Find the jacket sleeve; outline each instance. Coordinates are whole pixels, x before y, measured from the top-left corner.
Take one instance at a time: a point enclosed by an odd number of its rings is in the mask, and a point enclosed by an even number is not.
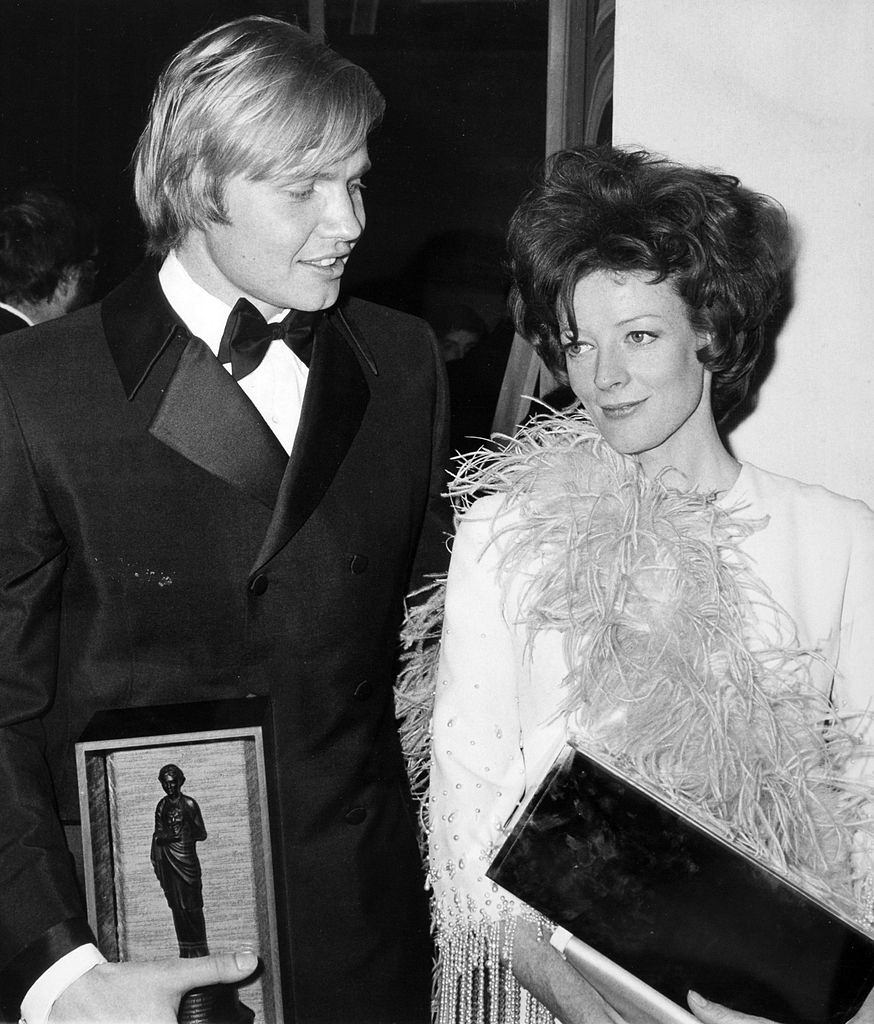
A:
[[[428,582],[429,578],[446,570],[449,559],[447,542],[452,526],[452,511],[446,492],[448,480],[447,472],[449,449],[449,406],[448,387],[445,366],[436,338],[430,328],[426,328],[430,350],[433,384],[434,408],[432,422],[431,468],[428,499],[419,540],[413,563],[408,590],[413,592]]]
[[[35,979],[50,965],[77,945],[94,941],[83,914],[73,866],[55,806],[53,788],[45,757],[44,715],[54,699],[57,671],[62,582],[66,561],[66,542],[38,481],[31,456],[6,386],[0,386],[0,994],[4,1011],[17,1017],[20,1000]]]

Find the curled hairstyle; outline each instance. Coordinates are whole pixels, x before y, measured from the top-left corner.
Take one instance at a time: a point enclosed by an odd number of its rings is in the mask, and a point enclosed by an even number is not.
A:
[[[211,222],[227,223],[223,186],[230,176],[242,175],[251,180],[286,185],[347,157],[365,143],[369,133],[382,117],[385,102],[367,73],[287,22],[255,15],[233,21],[199,37],[175,56],[159,78],[147,123],[134,153],[136,202],[148,232],[149,251],[162,255],[183,241],[190,230]]]
[[[30,187],[7,196],[0,204],[0,300],[12,303],[38,303],[51,297],[64,277],[72,270],[84,268],[94,260],[97,254],[97,240],[95,224],[88,214],[51,189]]]
[[[508,242],[512,283],[509,304],[517,331],[531,342],[558,380],[567,384],[566,360],[560,337],[563,329],[576,330],[572,299],[577,282],[596,271],[648,273],[653,283],[668,280],[685,304],[692,329],[710,339],[697,356],[713,375],[711,399],[716,419],[722,420],[744,398],[764,344],[766,327],[782,296],[791,261],[788,225],[783,207],[770,198],[744,188],[734,176],[673,163],[645,152],[601,146],[558,153],[548,161],[541,179],[524,198],[511,219]]]

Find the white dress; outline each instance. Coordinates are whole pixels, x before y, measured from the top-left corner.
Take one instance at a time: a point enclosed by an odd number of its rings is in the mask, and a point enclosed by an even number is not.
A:
[[[437,939],[442,958],[438,1020],[457,1024],[481,1021],[552,1021],[552,1017],[501,971],[501,998],[481,999],[478,979],[491,972],[492,979],[508,955],[499,922],[531,913],[486,878],[485,871],[504,836],[506,822],[537,785],[568,737],[570,717],[566,710],[568,667],[560,629],[539,628],[532,635],[520,613],[531,582],[543,568],[540,554],[532,544],[529,564],[501,577],[502,560],[520,517],[517,503],[496,492],[474,502],[461,517],[452,550],[432,726],[432,761],[429,803],[430,878],[434,892]],[[767,519],[766,525],[739,540],[738,549],[778,604],[794,619],[799,645],[822,655],[812,667],[815,686],[843,713],[866,709],[874,696],[874,516],[866,505],[744,464],[735,485],[717,501],[745,520]],[[758,607],[762,632],[776,643],[790,643],[785,619],[765,600]]]

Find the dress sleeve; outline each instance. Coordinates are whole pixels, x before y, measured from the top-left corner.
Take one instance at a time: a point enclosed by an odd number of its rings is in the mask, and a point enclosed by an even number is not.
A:
[[[499,1000],[501,1021],[552,1021],[553,1017],[514,980],[509,962],[515,917],[536,915],[484,876],[493,855],[502,840],[504,826],[524,795],[525,775],[518,693],[519,653],[512,629],[505,618],[498,574],[499,551],[491,540],[499,498],[480,499],[462,519],[454,542],[447,586],[443,635],[437,675],[432,730],[432,769],[428,812],[430,880],[433,888],[439,961],[437,1021],[441,1024],[479,1024],[488,1020],[491,1000]]]
[[[840,642],[835,675],[835,693],[837,706],[842,713],[863,715],[857,731],[874,751],[874,513],[866,508],[860,516],[853,534],[841,620]],[[862,760],[861,773],[874,784],[874,756]]]
[[[850,717],[848,724],[861,740],[860,753],[851,761],[850,777],[863,780],[869,788],[874,787],[874,513],[865,507],[859,514],[854,526],[841,617],[840,639],[836,666],[833,698],[837,711]],[[861,878],[861,897],[867,927],[874,927],[874,830],[869,829],[856,843],[857,872]],[[874,819],[874,805],[868,816]]]

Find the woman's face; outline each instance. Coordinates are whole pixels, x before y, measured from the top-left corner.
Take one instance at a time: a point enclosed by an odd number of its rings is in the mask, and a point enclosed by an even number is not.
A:
[[[657,468],[670,465],[683,470],[695,457],[696,446],[705,442],[713,422],[710,406],[710,376],[695,354],[709,340],[692,330],[684,302],[669,282],[651,283],[650,275],[640,272],[617,273],[600,270],[579,280],[572,300],[577,329],[575,336],[566,330],[562,337],[570,385],[606,441],[619,453],[642,456],[640,460]]]

